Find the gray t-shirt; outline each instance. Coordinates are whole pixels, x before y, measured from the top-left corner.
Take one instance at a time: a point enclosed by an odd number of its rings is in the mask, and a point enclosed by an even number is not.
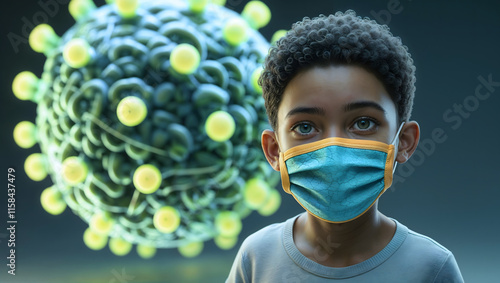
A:
[[[316,282],[330,282],[334,279],[345,282],[409,282],[464,282],[453,254],[434,240],[410,230],[405,226],[393,219],[397,225],[396,232],[393,238],[385,248],[371,258],[358,264],[346,267],[338,268],[324,266],[306,257],[300,253],[293,241],[293,226],[296,216],[282,223],[274,224],[266,227],[249,236],[243,243],[235,259],[226,283],[239,282],[277,283],[282,282],[290,283],[301,282],[311,283]],[[332,245],[333,253],[336,246]]]

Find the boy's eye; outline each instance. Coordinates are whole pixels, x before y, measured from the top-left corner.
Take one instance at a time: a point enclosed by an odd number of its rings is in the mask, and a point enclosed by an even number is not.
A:
[[[363,120],[358,120],[356,123],[357,128],[360,129],[365,130],[370,128],[370,125],[372,122],[366,119],[361,119]]]
[[[369,131],[374,130],[374,129],[378,124],[377,122],[371,119],[365,118],[361,118],[354,123],[354,130],[361,131]]]
[[[311,124],[307,123],[299,123],[301,124],[296,124],[293,128],[292,126],[292,130],[300,135],[308,135],[312,133],[315,129]]]

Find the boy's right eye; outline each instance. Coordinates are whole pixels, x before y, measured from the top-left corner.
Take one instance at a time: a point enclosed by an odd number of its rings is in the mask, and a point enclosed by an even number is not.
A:
[[[315,132],[317,132],[317,129],[310,123],[305,122],[301,122],[301,123],[296,124],[290,129],[294,132],[301,136],[306,136],[310,135]]]

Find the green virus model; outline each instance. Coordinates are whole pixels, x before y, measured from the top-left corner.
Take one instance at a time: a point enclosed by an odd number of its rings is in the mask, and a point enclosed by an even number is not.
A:
[[[68,207],[90,225],[83,235],[83,241],[91,249],[98,250],[108,246],[113,253],[120,256],[128,254],[135,243],[139,255],[144,258],[151,258],[158,248],[176,248],[186,257],[197,256],[202,250],[204,241],[213,239],[220,248],[229,249],[235,245],[242,227],[241,219],[254,210],[266,216],[275,212],[280,205],[280,195],[274,188],[279,179],[266,162],[260,148],[260,133],[268,124],[260,88],[257,82],[269,44],[256,30],[268,23],[271,15],[267,6],[259,1],[249,1],[241,15],[223,7],[225,1],[117,0],[98,8],[91,0],[71,0],[69,10],[77,23],[60,38],[47,23],[34,28],[29,37],[30,46],[47,57],[41,79],[28,71],[20,72],[13,81],[13,92],[19,99],[37,102],[37,122],[22,121],[14,128],[14,139],[20,147],[29,148],[38,143],[42,152],[26,157],[25,172],[32,180],[41,181],[49,174],[54,184],[41,193],[41,204],[46,211],[55,215],[62,213]]]

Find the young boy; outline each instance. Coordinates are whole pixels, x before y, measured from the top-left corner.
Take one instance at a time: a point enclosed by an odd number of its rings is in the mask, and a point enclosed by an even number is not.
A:
[[[262,133],[262,147],[268,161],[275,170],[280,171],[284,190],[293,196],[306,211],[282,223],[270,225],[248,237],[241,246],[226,282],[329,282],[333,279],[344,282],[464,282],[452,252],[433,240],[409,229],[394,219],[389,218],[378,211],[378,198],[391,184],[396,163],[405,163],[415,150],[419,139],[419,125],[409,120],[415,91],[415,68],[410,55],[400,39],[392,35],[388,28],[366,18],[362,19],[350,10],[344,13],[304,20],[293,25],[291,30],[270,50],[260,82],[263,88],[267,112],[273,131],[267,130]]]

